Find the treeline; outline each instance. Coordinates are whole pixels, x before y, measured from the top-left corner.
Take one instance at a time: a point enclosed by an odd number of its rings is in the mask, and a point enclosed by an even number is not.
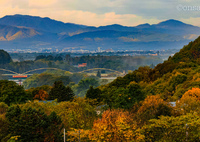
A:
[[[138,68],[140,66],[145,66],[147,65],[152,67],[152,68],[159,63],[163,62],[161,61],[163,60],[158,57],[148,56],[100,56],[88,56],[74,57],[70,57],[70,55],[66,55],[64,58],[62,55],[55,55],[57,56],[50,55],[46,56],[46,55],[38,55],[34,61],[29,60],[27,61],[22,60],[19,62],[13,62],[9,54],[1,49],[0,54],[0,62],[1,68],[6,69],[17,72],[18,73],[24,73],[24,72],[40,68],[57,68],[68,71],[73,72],[77,72],[88,69],[93,68],[104,68],[111,69],[122,72],[124,71],[128,72],[128,70],[134,70]],[[87,63],[87,66],[85,67],[78,68],[77,65],[83,63]],[[43,70],[39,71],[35,71],[31,73],[41,73],[45,70],[41,71]],[[6,72],[0,71],[0,73],[4,73]]]
[[[83,69],[96,68],[104,68],[111,69],[123,72],[123,70],[127,71],[130,70],[134,70],[138,68],[140,66],[153,65],[157,65],[157,64],[162,62],[162,61],[159,57],[147,56],[99,56],[101,55],[95,56],[88,56],[72,57],[69,55],[65,55],[67,56],[63,57],[60,55],[54,56],[50,55],[46,56],[44,55],[40,55],[36,57],[35,61],[41,60],[48,61],[61,61],[63,60],[71,65],[76,65],[84,63],[87,63],[87,66]]]
[[[87,68],[106,68],[115,70],[123,72],[123,70],[127,71],[130,70],[134,70],[136,69],[140,66],[150,66],[151,64],[156,65],[159,63],[163,62],[162,61],[159,57],[147,56],[99,56],[101,55],[95,56],[88,56],[74,57],[70,57],[68,54],[65,58],[66,61],[73,65],[79,65],[77,64],[87,63]]]

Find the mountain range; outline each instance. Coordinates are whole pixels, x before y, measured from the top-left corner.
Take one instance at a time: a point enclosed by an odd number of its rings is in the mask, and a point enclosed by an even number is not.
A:
[[[81,25],[70,23],[66,23],[48,18],[43,18],[34,16],[24,15],[8,15],[0,19],[0,48],[7,49],[32,49],[37,50],[47,48],[57,49],[61,50],[65,49],[66,50],[75,49],[96,50],[98,46],[103,48],[102,49],[125,50],[150,50],[173,49],[180,49],[184,45],[198,37],[200,34],[200,27],[195,26],[183,23],[183,22],[171,19],[155,24],[151,25],[147,23],[133,27],[124,26],[117,24],[110,25],[97,27],[91,26]]]

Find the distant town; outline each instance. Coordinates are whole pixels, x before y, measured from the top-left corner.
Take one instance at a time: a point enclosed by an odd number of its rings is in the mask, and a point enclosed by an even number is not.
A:
[[[169,56],[173,56],[174,54],[175,53],[179,51],[178,49],[159,50],[116,50],[118,51],[111,49],[104,50],[100,47],[96,48],[98,49],[92,51],[80,49],[81,50],[71,50],[63,49],[61,50],[57,49],[55,50],[51,48],[46,48],[38,50],[28,49],[12,49],[7,52],[12,56],[12,58],[15,60],[34,60],[36,56],[41,55],[55,55],[57,54],[64,55],[64,56],[68,54],[73,57],[86,56],[95,56],[99,55],[104,56],[141,56],[158,56],[164,60],[166,60]]]

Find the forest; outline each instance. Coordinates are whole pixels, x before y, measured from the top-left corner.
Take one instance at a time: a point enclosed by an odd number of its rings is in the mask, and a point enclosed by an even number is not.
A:
[[[25,89],[21,86],[12,81],[4,80],[0,80],[0,138],[2,142],[25,142],[29,141],[36,142],[59,142],[64,140],[64,128],[65,132],[66,141],[70,142],[74,141],[95,142],[158,142],[187,141],[192,142],[200,140],[200,73],[200,37],[185,46],[178,52],[174,56],[152,68],[148,66],[140,67],[122,77],[119,77],[112,82],[99,84],[98,77],[81,76],[75,81],[72,75],[66,76],[63,80],[54,74],[46,73],[34,75],[27,79],[35,80],[35,86],[29,86]],[[42,78],[43,83],[38,83],[39,79],[34,78]],[[59,79],[47,80],[56,77]]]

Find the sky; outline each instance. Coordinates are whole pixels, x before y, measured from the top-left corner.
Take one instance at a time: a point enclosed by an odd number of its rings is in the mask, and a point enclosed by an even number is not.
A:
[[[147,23],[152,24],[156,24],[162,21],[170,19],[174,19],[179,20],[183,22],[197,26],[200,26],[200,0],[0,0],[0,17],[4,17],[6,15],[10,15],[19,14],[37,16],[43,17],[47,17],[67,23],[67,22],[85,25],[92,26],[101,26],[113,24],[120,24],[126,26],[135,26],[141,24]]]

